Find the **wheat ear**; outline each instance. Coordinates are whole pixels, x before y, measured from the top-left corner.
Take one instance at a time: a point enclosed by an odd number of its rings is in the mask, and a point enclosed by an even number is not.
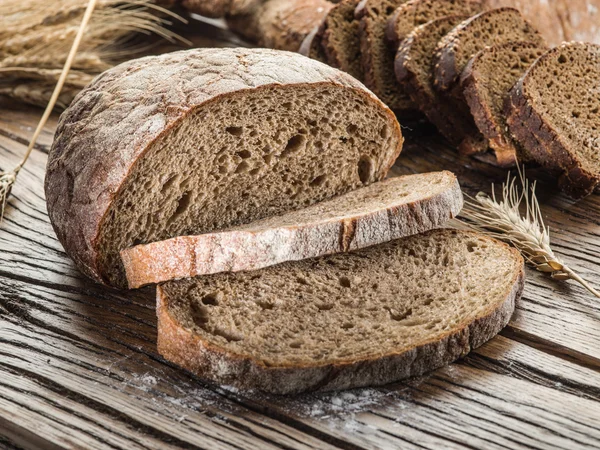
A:
[[[30,142],[26,152],[22,159],[12,171],[0,172],[0,225],[3,220],[6,204],[14,184],[20,171],[27,161],[41,132],[46,124],[49,117],[58,99],[63,86],[67,78],[70,69],[84,34],[87,25],[95,8],[97,0],[89,0],[77,33],[55,88]]]
[[[508,174],[506,182],[502,186],[502,199],[497,199],[494,186],[492,184],[492,196],[479,192],[474,198],[469,196],[461,216],[469,220],[474,227],[486,231],[489,235],[511,244],[519,250],[524,257],[536,270],[550,274],[552,278],[559,280],[573,280],[579,283],[595,296],[600,298],[600,293],[561,261],[554,253],[550,244],[550,230],[545,226],[539,204],[535,193],[536,183],[530,183],[525,176],[524,169],[519,168],[519,179]],[[523,203],[525,207],[525,215],[521,215],[520,208]],[[521,189],[517,186],[520,180]]]

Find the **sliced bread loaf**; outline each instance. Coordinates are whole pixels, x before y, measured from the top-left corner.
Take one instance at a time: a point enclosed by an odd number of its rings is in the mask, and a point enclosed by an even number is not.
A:
[[[325,20],[325,26],[322,39],[322,44],[329,64],[346,72],[360,80],[364,79],[361,61],[359,30],[359,21],[355,16],[355,10],[360,0],[343,0],[330,11]]]
[[[305,209],[266,219],[224,231],[196,236],[184,236],[127,249],[121,252],[130,288],[176,279],[228,271],[254,270],[280,263],[358,249],[440,227],[461,210],[463,201],[461,191],[455,176],[448,171],[425,174],[397,177],[362,188]]]
[[[361,57],[365,84],[387,105],[398,114],[402,116],[408,115],[416,109],[409,96],[395,80],[393,63],[396,50],[386,41],[385,32],[388,19],[399,5],[403,4],[407,0],[361,0],[355,11],[356,16],[360,21],[359,30]]]
[[[600,99],[599,95],[600,65],[600,46],[586,43],[568,43],[549,51],[536,61],[516,84],[509,94],[506,107],[507,122],[511,132],[524,147],[532,158],[558,175],[558,183],[569,195],[578,198],[589,194],[600,185]]]
[[[483,12],[462,23],[449,33],[440,41],[436,55],[436,60],[434,72],[434,83],[437,89],[444,91],[451,91],[457,84],[460,76],[471,57],[488,46],[521,41],[530,42],[541,46],[545,45],[543,38],[517,10],[512,8],[500,8]]]
[[[63,246],[85,274],[99,281],[121,287],[127,286],[119,251],[132,246],[182,235],[205,233],[298,209],[384,178],[403,146],[400,128],[392,112],[350,75],[298,54],[264,49],[196,49],[129,61],[105,72],[82,91],[61,117],[49,157],[45,189],[50,219]]]
[[[398,81],[409,94],[416,105],[449,141],[453,145],[459,146],[468,136],[479,134],[471,116],[456,108],[453,101],[435,90],[433,84],[433,70],[435,50],[439,41],[458,24],[466,20],[467,16],[450,16],[434,20],[418,27],[400,44],[395,61],[395,73]]]
[[[388,21],[386,31],[386,36],[388,40],[395,48],[417,27],[431,21],[449,16],[464,16],[469,17],[475,15],[483,10],[482,0],[411,0],[397,8]]]
[[[158,350],[165,358],[205,378],[223,384],[281,394],[380,385],[425,373],[454,361],[493,337],[508,323],[523,287],[524,277],[523,260],[517,251],[502,243],[477,233],[447,229],[436,230],[350,253],[282,264],[257,271],[222,274],[165,283],[157,288],[158,306]]]
[[[536,44],[528,43],[508,43],[484,49],[471,59],[461,76],[461,82],[464,95],[477,126],[484,137],[488,139],[490,147],[494,152],[498,166],[511,167],[519,160],[524,161],[528,159],[519,144],[510,136],[504,114],[504,103],[509,91],[535,60],[541,56],[547,49]]]
[[[327,63],[327,57],[324,51],[322,44],[322,36],[324,24],[313,29],[306,37],[303,41],[298,51],[302,55],[321,62]]]

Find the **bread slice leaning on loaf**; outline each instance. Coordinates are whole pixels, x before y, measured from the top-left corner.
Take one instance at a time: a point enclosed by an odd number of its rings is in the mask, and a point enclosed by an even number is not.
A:
[[[106,71],[81,92],[62,115],[50,154],[45,186],[49,216],[60,241],[84,273],[98,281],[121,288],[127,285],[119,252],[125,248],[182,235],[200,234],[246,223],[298,209],[383,179],[399,154],[403,140],[398,122],[391,111],[358,81],[341,71],[294,53],[262,49],[198,49],[133,60]]]
[[[566,193],[574,198],[580,198],[590,194],[600,186],[600,98],[598,94],[600,75],[600,45],[572,42],[550,50],[536,61],[514,86],[508,97],[505,112],[511,133],[521,144],[533,159],[557,175],[559,185]]]
[[[183,236],[126,249],[121,252],[130,288],[177,279],[228,271],[233,272],[258,269],[284,262],[355,250],[439,227],[460,212],[463,202],[462,194],[455,176],[449,172],[431,173],[396,177],[365,187],[306,208],[224,231],[194,236]]]
[[[157,287],[158,309],[158,350],[165,358],[207,379],[222,384],[280,394],[292,394],[306,391],[341,389],[384,384],[419,375],[450,363],[492,338],[508,323],[524,284],[523,259],[515,249],[478,233],[446,229],[435,230],[350,253],[282,264],[257,271],[221,274],[166,283]]]

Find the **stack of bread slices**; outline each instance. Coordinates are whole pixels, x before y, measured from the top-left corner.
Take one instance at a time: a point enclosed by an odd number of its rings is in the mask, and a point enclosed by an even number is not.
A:
[[[99,282],[120,288],[157,284],[158,350],[164,357],[210,381],[280,394],[383,384],[424,373],[451,362],[490,339],[507,324],[524,284],[523,259],[515,249],[478,233],[440,228],[461,210],[463,199],[456,177],[447,171],[385,179],[404,143],[399,125],[391,110],[352,76],[296,53],[262,49],[199,49],[133,60],[106,71],[82,91],[62,115],[50,154],[45,188],[49,215],[61,244],[85,274]]]
[[[335,3],[325,0],[264,0],[247,7],[243,14],[230,13],[226,16],[230,27],[259,45],[296,51],[345,71],[360,80],[401,118],[426,116],[452,144],[463,153],[501,167],[511,167],[518,163],[534,162],[544,166],[557,176],[560,186],[571,196],[577,198],[593,192],[600,183],[600,156],[595,149],[600,138],[597,123],[599,99],[592,94],[598,88],[594,76],[599,70],[598,45],[574,43],[550,50],[547,42],[555,43],[559,27],[551,17],[548,4],[544,7],[536,0],[529,3],[507,0],[345,0]],[[561,84],[575,90],[560,105],[552,88],[541,88],[526,99],[518,88],[509,91],[545,65],[552,66],[551,77],[558,77]],[[565,57],[567,64],[556,60]],[[538,132],[541,122],[545,128]]]

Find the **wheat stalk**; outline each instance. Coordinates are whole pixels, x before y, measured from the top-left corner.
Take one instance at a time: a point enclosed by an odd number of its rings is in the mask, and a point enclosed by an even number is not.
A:
[[[20,171],[28,159],[40,134],[44,127],[58,99],[84,34],[87,25],[95,8],[97,0],[89,0],[78,31],[76,35],[55,88],[48,104],[40,120],[24,156],[17,166],[10,171],[4,172],[0,172],[0,224],[2,222],[8,197]]]
[[[502,200],[496,197],[495,188],[492,184],[492,196],[479,192],[474,198],[469,196],[461,216],[472,222],[472,226],[481,230],[485,230],[489,235],[511,244],[519,250],[529,264],[539,271],[550,274],[552,278],[559,280],[573,280],[579,283],[595,296],[600,298],[600,293],[561,261],[554,253],[550,243],[550,233],[549,228],[545,226],[539,204],[535,193],[536,183],[530,183],[525,176],[524,169],[519,169],[519,177],[512,177],[509,172],[506,182],[502,186]],[[520,206],[524,204],[525,210],[525,216],[521,214]]]

